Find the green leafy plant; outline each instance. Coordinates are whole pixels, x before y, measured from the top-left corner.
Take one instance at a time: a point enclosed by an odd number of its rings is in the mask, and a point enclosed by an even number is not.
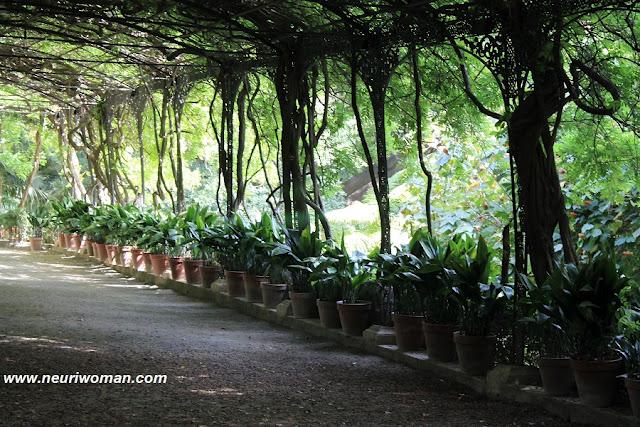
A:
[[[348,287],[353,275],[353,263],[345,247],[343,238],[339,246],[333,241],[327,241],[323,254],[318,257],[312,257],[305,260],[307,262],[309,274],[309,279],[319,299],[323,301],[337,301],[342,299],[343,290]]]
[[[87,224],[85,215],[89,212],[90,205],[82,200],[75,200],[68,198],[61,201],[54,201],[51,203],[51,207],[54,213],[54,222],[64,233],[81,233],[84,226]]]
[[[615,338],[615,350],[625,359],[627,375],[631,378],[640,381],[640,331],[638,331],[638,325],[640,325],[640,307],[636,306],[626,309],[624,313],[625,322],[622,326],[622,333]]]
[[[454,238],[451,243],[444,245],[428,233],[427,229],[419,229],[413,236],[408,246],[409,252],[418,256],[418,265],[406,276],[413,280],[420,296],[425,322],[436,324],[456,325],[460,320],[460,307],[453,295],[453,281],[454,273],[449,266],[454,256],[460,255],[451,248],[456,244],[458,238]]]
[[[448,279],[452,281],[452,295],[459,305],[461,312],[461,332],[466,335],[475,336],[486,336],[490,334],[492,323],[497,314],[503,309],[504,300],[512,295],[511,287],[490,283],[491,255],[485,241],[481,236],[476,246],[469,238],[459,237],[450,243],[453,253],[449,263],[453,272]]]
[[[277,268],[283,272],[283,276],[288,282],[293,292],[312,292],[313,290],[309,280],[310,272],[306,265],[306,259],[320,256],[326,243],[319,239],[318,232],[311,232],[310,227],[301,231],[295,230],[283,229],[284,237],[284,242],[280,242],[276,243],[270,253]]]
[[[212,260],[213,256],[213,249],[206,244],[205,235],[220,223],[220,218],[215,212],[211,211],[206,207],[203,207],[198,204],[194,204],[187,209],[182,220],[182,232],[185,238],[184,243],[187,247],[191,255],[195,259],[199,259]]]
[[[560,308],[552,297],[551,286],[546,282],[541,285],[537,285],[524,274],[519,274],[520,281],[526,288],[526,294],[519,302],[519,309],[522,315],[520,321],[525,324],[530,337],[535,344],[535,350],[540,356],[545,357],[557,358],[570,356],[570,349],[565,330],[552,320],[561,316]]]
[[[614,337],[619,311],[622,305],[620,294],[628,284],[627,278],[617,270],[615,256],[610,252],[603,252],[589,261],[577,265],[560,263],[545,283],[548,287],[557,309],[548,313],[557,328],[561,328],[568,338],[574,352],[573,356],[580,359],[593,360],[610,358],[612,354],[610,345]]]
[[[181,245],[183,238],[179,230],[180,217],[170,214],[165,217],[158,217],[156,222],[154,221],[150,224],[146,224],[143,229],[142,237],[137,242],[138,245],[151,253],[158,254],[164,254],[174,256],[180,255],[185,250]]]
[[[28,220],[32,230],[32,236],[40,238],[42,235],[43,229],[49,225],[50,219],[50,215],[46,205],[41,204],[33,206],[27,214],[28,216]]]
[[[236,214],[214,227],[210,227],[203,230],[203,235],[202,244],[213,249],[215,252],[216,261],[227,271],[245,271],[246,265],[246,258],[241,246],[242,241],[246,245],[247,226],[244,220]]]
[[[380,276],[379,282],[383,286],[389,286],[393,292],[393,296],[394,312],[398,314],[411,315],[422,315],[422,303],[416,287],[416,282],[420,280],[414,273],[421,264],[419,259],[412,254],[400,251],[395,254],[379,254],[376,259]]]

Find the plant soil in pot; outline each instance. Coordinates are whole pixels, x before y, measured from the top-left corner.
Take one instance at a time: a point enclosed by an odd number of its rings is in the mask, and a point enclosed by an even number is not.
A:
[[[336,301],[326,301],[318,299],[316,303],[317,303],[318,311],[321,325],[326,328],[341,328],[341,324]]]
[[[185,272],[184,267],[184,257],[169,257],[169,265],[172,279],[176,281],[181,281],[185,282],[186,280]]]
[[[153,272],[153,268],[151,258],[151,253],[145,251],[144,250],[142,254],[144,266],[144,271],[148,273],[152,273]]]
[[[153,274],[158,276],[162,276],[167,269],[168,259],[167,255],[161,254],[149,254],[150,260],[151,261]]]
[[[262,302],[262,295],[260,286],[260,282],[258,280],[258,276],[246,272],[244,275],[244,282],[245,296],[249,302]]]
[[[617,392],[617,378],[623,367],[621,358],[613,360],[607,360],[587,361],[571,359],[571,364],[574,373],[579,396],[582,402],[590,406],[599,408],[611,406],[615,400]]]
[[[201,272],[202,284],[204,288],[211,288],[212,283],[222,276],[222,272],[219,266],[211,266],[203,265],[200,269]]]
[[[423,332],[425,340],[425,344],[427,353],[430,358],[443,362],[452,362],[457,360],[457,356],[455,344],[453,340],[453,335],[455,331],[459,330],[459,326],[455,325],[448,325],[423,322]]]
[[[371,324],[370,320],[371,302],[363,301],[352,303],[346,303],[343,301],[338,301],[337,304],[341,325],[344,333],[353,336],[361,336],[364,330],[366,330]]]
[[[42,241],[43,241],[42,237],[30,237],[30,247],[32,251],[41,251],[42,249]]]
[[[192,284],[202,284],[202,276],[201,269],[204,264],[204,260],[198,259],[185,258],[184,262],[184,266],[185,276],[187,283]]]
[[[279,303],[283,301],[287,288],[287,284],[282,284],[260,283],[263,304],[268,308],[275,308]]]
[[[289,291],[289,296],[291,300],[293,316],[296,318],[318,318],[318,309],[316,303],[316,298],[314,292],[293,292]]]
[[[640,418],[640,378],[630,378],[628,374],[625,378],[625,385],[628,392],[629,397],[632,410],[635,417]]]
[[[241,271],[225,271],[225,276],[229,295],[233,297],[245,297],[244,280],[244,276],[245,272]]]
[[[539,359],[538,365],[543,387],[546,393],[553,396],[566,396],[571,395],[575,388],[575,380],[571,365],[569,358],[548,358],[544,357]]]
[[[462,335],[459,331],[454,333],[454,339],[459,363],[463,371],[471,375],[478,376],[485,376],[490,369],[492,369],[495,363],[495,348],[496,336],[476,336]]]
[[[142,249],[138,248],[132,248],[131,251],[131,256],[132,262],[131,267],[138,271],[142,271],[144,268],[144,264],[143,253]]]
[[[396,343],[400,351],[416,351],[425,348],[424,341],[424,335],[422,329],[423,316],[419,315],[408,315],[396,313],[393,313],[394,328],[396,339]]]

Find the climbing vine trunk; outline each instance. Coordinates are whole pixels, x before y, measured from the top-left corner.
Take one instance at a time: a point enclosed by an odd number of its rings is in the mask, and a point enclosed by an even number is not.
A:
[[[558,95],[560,85],[554,72],[550,70],[540,75],[534,74],[534,90],[527,95],[514,110],[508,124],[508,130],[510,149],[515,161],[520,187],[520,198],[524,214],[524,227],[528,252],[532,270],[537,282],[542,283],[554,268],[554,245],[553,236],[555,229],[560,226],[565,261],[576,262],[575,249],[571,241],[569,226],[565,206],[565,199],[561,189],[554,154],[555,132],[550,129],[549,119],[552,114],[560,112],[562,103]]]
[[[293,47],[285,48],[280,54],[275,76],[275,84],[280,110],[282,129],[281,137],[282,183],[282,191],[285,210],[285,223],[287,227],[293,228],[295,224],[299,230],[307,228],[310,224],[306,193],[299,155],[299,142],[301,135],[301,115],[297,102],[306,68],[306,62],[300,44]]]
[[[234,169],[233,161],[234,155],[234,125],[233,121],[234,113],[234,107],[238,94],[241,81],[241,77],[231,69],[223,68],[218,78],[221,89],[222,106],[221,115],[221,123],[220,138],[218,146],[219,152],[219,171],[225,186],[226,198],[226,212],[227,216],[231,216],[234,211],[233,171]]]
[[[351,83],[352,105],[356,119],[358,131],[368,165],[371,180],[379,211],[381,237],[380,242],[380,251],[388,254],[391,250],[391,234],[389,193],[385,115],[386,90],[394,70],[398,63],[398,53],[395,47],[384,45],[384,40],[374,40],[366,51],[353,53]],[[373,163],[373,159],[366,140],[361,117],[359,111],[357,98],[356,69],[359,73],[368,91],[373,113],[376,147],[377,169]]]
[[[34,179],[39,169],[40,163],[40,155],[42,143],[42,134],[44,126],[44,120],[45,118],[44,113],[41,113],[39,118],[38,125],[35,135],[35,146],[33,164],[32,170],[27,179],[25,183],[25,187],[19,204],[19,208],[23,208],[25,205],[28,197],[29,191],[32,185]]]
[[[376,84],[370,92],[371,102],[373,109],[376,139],[377,161],[377,173],[379,194],[378,201],[378,207],[380,220],[381,236],[381,252],[387,253],[391,251],[390,214],[389,190],[387,160],[386,141],[385,110],[385,98],[386,86],[379,88]]]
[[[243,169],[244,154],[246,142],[246,103],[248,87],[245,83],[238,94],[237,100],[238,132],[238,140],[236,158],[236,187],[237,189],[233,204],[233,210],[236,212],[244,201],[245,187]]]

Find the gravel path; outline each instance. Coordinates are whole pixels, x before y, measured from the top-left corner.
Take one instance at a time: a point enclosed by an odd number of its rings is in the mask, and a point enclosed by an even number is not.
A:
[[[330,425],[439,425],[482,426],[487,425],[558,426],[566,424],[536,408],[478,398],[461,388],[377,357],[357,353],[208,304],[193,301],[169,291],[143,285],[104,267],[63,255],[0,249],[0,374],[163,374],[169,376],[166,384],[94,384],[0,385],[0,425]]]

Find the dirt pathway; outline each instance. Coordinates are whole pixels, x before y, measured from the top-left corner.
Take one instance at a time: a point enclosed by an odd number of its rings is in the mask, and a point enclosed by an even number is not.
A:
[[[538,409],[516,404],[490,401],[475,397],[463,389],[374,356],[360,354],[211,305],[193,301],[169,291],[147,286],[126,278],[105,267],[58,254],[40,254],[0,249],[0,374],[167,374],[167,384],[44,384],[0,385],[0,425],[330,425],[486,425],[559,426],[565,424]]]

